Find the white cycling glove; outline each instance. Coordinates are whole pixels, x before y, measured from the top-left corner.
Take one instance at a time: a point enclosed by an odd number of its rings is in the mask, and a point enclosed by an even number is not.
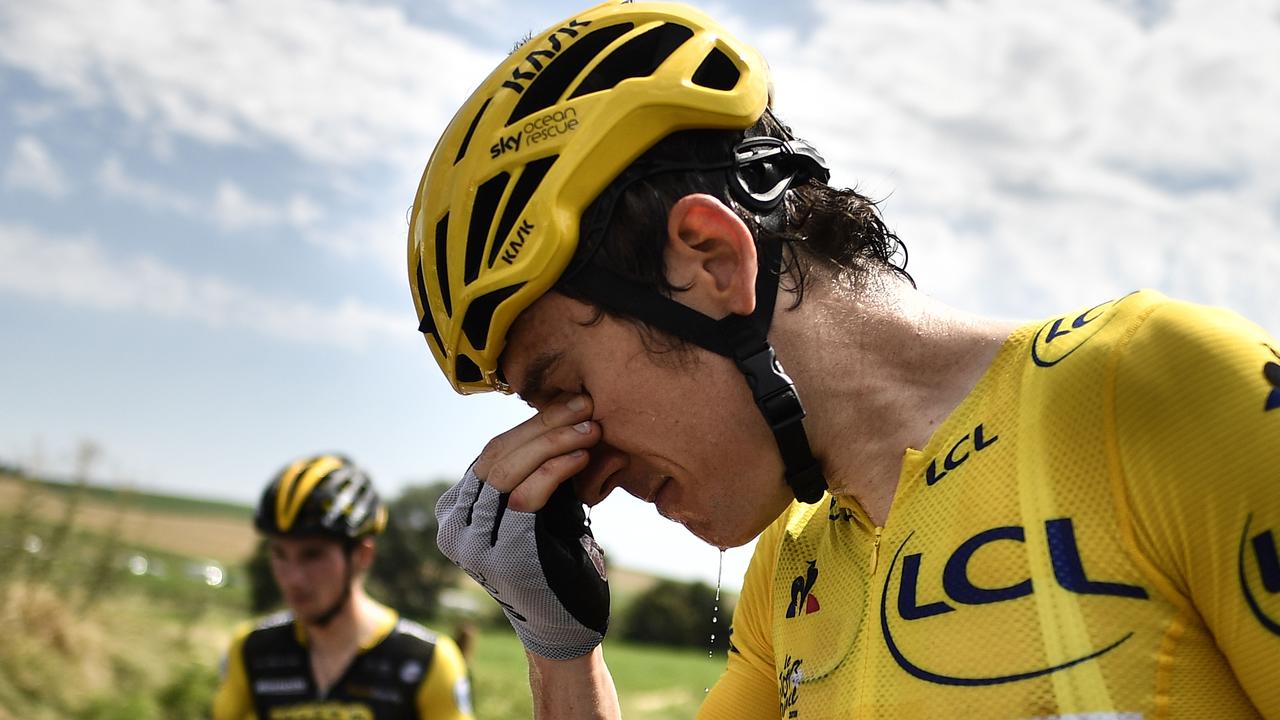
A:
[[[442,553],[476,580],[500,604],[526,649],[549,659],[571,659],[587,654],[600,644],[608,627],[609,595],[602,551],[585,522],[584,512],[569,483],[561,484],[540,511],[530,513],[507,509],[508,496],[479,480],[470,468],[462,479],[441,497],[435,509],[439,527],[437,541]]]

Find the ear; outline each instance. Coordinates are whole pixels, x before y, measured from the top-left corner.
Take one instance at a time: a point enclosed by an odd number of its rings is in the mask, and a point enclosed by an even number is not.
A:
[[[720,200],[707,194],[691,194],[678,200],[669,213],[664,259],[667,281],[678,289],[674,295],[679,302],[709,317],[720,319],[730,314],[749,315],[755,308],[755,284],[758,267],[753,236],[743,220]]]
[[[353,575],[359,575],[368,571],[371,567],[373,563],[375,547],[375,541],[369,537],[365,537],[357,541],[353,547],[351,555],[353,567]]]

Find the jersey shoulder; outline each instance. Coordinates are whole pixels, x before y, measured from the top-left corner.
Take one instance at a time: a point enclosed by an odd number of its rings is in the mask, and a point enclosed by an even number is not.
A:
[[[1095,360],[1103,358],[1152,313],[1163,305],[1173,302],[1157,291],[1140,290],[1121,297],[1089,306],[1080,307],[1041,321],[1035,329],[1029,344],[1029,358],[1037,368],[1069,367],[1087,364],[1090,357]]]
[[[416,657],[422,659],[428,659],[434,654],[436,646],[442,643],[442,638],[439,634],[416,622],[403,618],[399,618],[386,639],[382,644],[387,650],[404,657]]]
[[[293,614],[288,611],[282,611],[260,619],[255,623],[245,625],[237,639],[242,640],[241,645],[248,654],[253,655],[267,651],[297,648],[299,644]]]

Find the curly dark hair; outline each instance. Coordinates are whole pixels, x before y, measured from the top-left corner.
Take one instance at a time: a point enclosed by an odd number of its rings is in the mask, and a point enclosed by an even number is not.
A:
[[[637,159],[631,167],[660,166],[668,169],[636,178],[624,171],[583,213],[579,245],[566,273],[555,286],[556,291],[608,310],[573,287],[572,277],[588,262],[605,266],[624,277],[669,297],[679,289],[666,281],[664,251],[668,212],[681,197],[701,192],[720,199],[743,219],[759,243],[778,242],[784,246],[783,287],[794,293],[792,308],[801,304],[805,289],[812,284],[811,268],[823,268],[833,276],[856,282],[870,271],[886,270],[914,284],[906,270],[907,250],[901,240],[884,225],[875,202],[853,189],[832,187],[814,178],[789,190],[775,217],[763,218],[733,201],[724,169],[670,169],[723,165],[743,138],[765,136],[787,139],[791,133],[769,112],[746,131],[690,130],[672,133]]]

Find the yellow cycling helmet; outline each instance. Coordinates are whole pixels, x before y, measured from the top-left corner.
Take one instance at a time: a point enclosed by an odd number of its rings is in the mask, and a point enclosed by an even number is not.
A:
[[[764,59],[706,15],[688,6],[672,3],[614,1],[600,4],[551,27],[516,50],[483,82],[451,121],[430,158],[415,197],[408,241],[408,275],[422,333],[449,382],[461,394],[508,389],[498,374],[498,361],[514,319],[556,283],[576,252],[582,213],[605,188],[645,151],[673,132],[689,129],[749,129],[768,107],[770,84]]]
[[[255,513],[255,526],[262,534],[274,536],[324,536],[346,541],[377,535],[384,531],[387,523],[387,510],[376,492],[368,475],[345,456],[333,454],[322,454],[296,460],[277,473],[264,490]]]

